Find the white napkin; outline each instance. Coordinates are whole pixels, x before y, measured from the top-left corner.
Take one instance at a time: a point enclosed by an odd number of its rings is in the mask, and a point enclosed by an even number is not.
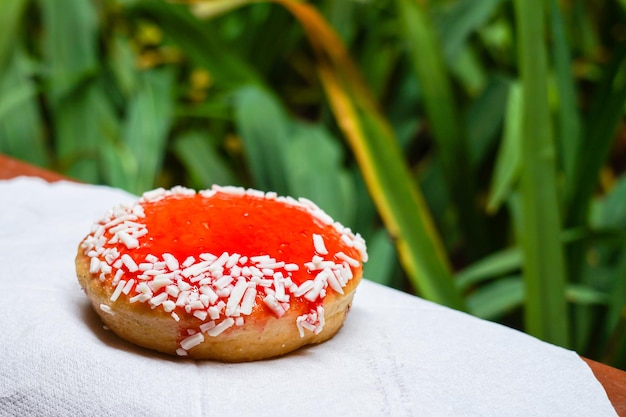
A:
[[[227,364],[171,358],[129,345],[104,328],[76,282],[73,262],[78,242],[87,234],[92,221],[102,216],[109,207],[135,198],[116,189],[62,182],[51,184],[32,178],[20,178],[0,183],[0,416],[118,416],[395,416],[617,416],[602,387],[576,353],[553,346],[516,331],[466,315],[365,280],[357,291],[353,307],[342,330],[331,340],[278,359],[242,364]]]

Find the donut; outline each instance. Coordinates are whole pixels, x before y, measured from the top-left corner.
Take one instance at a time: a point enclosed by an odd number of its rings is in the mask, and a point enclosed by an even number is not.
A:
[[[210,189],[198,191],[179,186],[167,190],[160,188],[146,192],[133,204],[119,205],[109,210],[104,217],[94,222],[88,234],[79,244],[75,262],[78,281],[105,326],[121,338],[139,346],[178,357],[234,362],[252,361],[281,356],[307,345],[320,343],[332,338],[343,325],[362,275],[363,263],[368,260],[365,239],[339,223],[308,199],[279,196],[275,193],[237,187],[215,185]]]

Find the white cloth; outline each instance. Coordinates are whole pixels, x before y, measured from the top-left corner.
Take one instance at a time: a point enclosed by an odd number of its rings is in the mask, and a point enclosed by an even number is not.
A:
[[[92,221],[102,216],[109,207],[135,198],[123,192],[110,188],[62,182],[51,184],[32,178],[20,178],[0,182],[0,416],[167,416],[482,416],[617,416],[603,389],[578,354],[540,341],[520,332],[466,315],[365,280],[357,290],[353,307],[342,330],[328,342],[298,351],[280,359],[238,364],[228,364],[171,358],[129,345],[104,328],[76,282],[73,262],[78,243],[88,232]]]

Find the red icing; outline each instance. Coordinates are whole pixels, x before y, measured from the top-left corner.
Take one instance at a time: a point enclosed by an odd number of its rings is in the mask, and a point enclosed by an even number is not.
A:
[[[314,249],[313,234],[322,234],[328,255],[320,255],[326,260],[331,260],[338,263],[343,262],[332,255],[342,252],[354,259],[361,260],[359,251],[341,241],[341,234],[333,225],[325,224],[311,213],[307,208],[264,197],[218,192],[210,197],[199,195],[172,195],[153,202],[141,202],[146,216],[137,220],[148,228],[148,234],[139,239],[139,248],[129,249],[122,243],[115,244],[121,254],[128,253],[138,265],[146,260],[146,256],[153,255],[161,259],[164,253],[171,253],[182,264],[188,256],[194,256],[199,261],[198,254],[210,253],[218,257],[224,252],[250,257],[268,255],[278,261],[297,264],[300,270],[288,272],[278,268],[296,284],[312,279],[321,271],[308,271],[304,264],[311,261],[314,255],[318,255]],[[292,296],[290,300],[291,307],[303,312],[312,311],[322,302],[321,298],[311,302],[301,297]],[[260,290],[252,316],[270,309],[262,303],[264,295]],[[131,273],[123,266],[125,281],[143,272]],[[360,273],[361,266],[352,269],[355,274]],[[184,315],[184,309],[177,307],[175,311]],[[133,288],[129,296],[136,294]],[[112,279],[113,274],[109,274],[108,280]],[[165,290],[161,288],[155,295]],[[112,236],[107,232],[107,239]]]

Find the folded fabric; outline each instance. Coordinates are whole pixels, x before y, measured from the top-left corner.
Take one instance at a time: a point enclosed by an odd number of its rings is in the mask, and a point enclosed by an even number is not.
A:
[[[133,201],[136,197],[112,188],[62,182],[49,184],[35,178],[20,178],[0,182],[0,297],[0,358],[0,415],[59,416],[158,416],[173,415],[200,416],[476,416],[617,416],[605,393],[586,364],[573,352],[547,344],[517,331],[470,316],[364,280],[357,292],[352,310],[343,328],[332,340],[277,359],[249,363],[229,364],[169,357],[132,346],[105,329],[76,282],[73,262],[78,245],[94,220],[115,204]]]

